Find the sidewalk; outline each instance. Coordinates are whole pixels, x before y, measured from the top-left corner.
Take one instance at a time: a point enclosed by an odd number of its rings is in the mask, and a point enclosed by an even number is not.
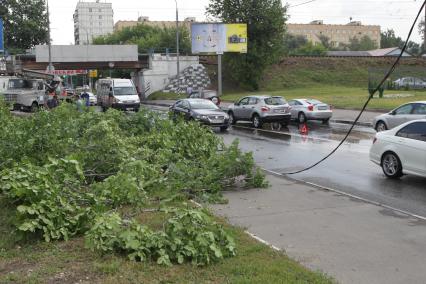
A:
[[[340,283],[426,283],[426,272],[424,265],[426,254],[426,221],[335,193],[322,190],[280,177],[269,175],[267,177],[271,185],[268,189],[227,192],[225,196],[230,204],[213,206],[214,212],[227,218],[231,224],[246,228],[249,232],[279,248],[289,256],[312,270],[319,270],[333,277]]]
[[[352,124],[354,120],[359,113],[360,112],[355,110],[339,109],[333,109],[333,116],[331,122],[348,124]],[[381,113],[372,111],[365,111],[356,125],[363,126],[372,127],[372,123],[373,119]],[[172,100],[151,100],[143,101],[142,104],[153,105],[168,107],[172,105],[176,101]],[[226,110],[231,103],[229,102],[221,102],[221,108]]]

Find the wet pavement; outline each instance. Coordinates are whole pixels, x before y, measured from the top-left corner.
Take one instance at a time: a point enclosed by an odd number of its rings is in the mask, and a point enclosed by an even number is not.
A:
[[[426,179],[413,176],[405,176],[399,180],[389,180],[383,174],[381,168],[369,161],[368,155],[374,134],[370,131],[365,132],[361,129],[357,129],[334,155],[324,162],[311,170],[302,173],[288,176],[289,177],[340,191],[360,197],[376,203],[382,204],[417,215],[426,216]],[[263,168],[278,173],[283,174],[300,170],[313,164],[323,158],[335,148],[345,134],[345,126],[334,125],[330,127],[313,122],[308,124],[310,129],[308,135],[300,135],[296,125],[290,125],[287,134],[252,129],[248,127],[234,127],[227,133],[222,135],[225,142],[230,143],[235,139],[239,139],[241,149],[245,151],[252,151],[257,164]]]

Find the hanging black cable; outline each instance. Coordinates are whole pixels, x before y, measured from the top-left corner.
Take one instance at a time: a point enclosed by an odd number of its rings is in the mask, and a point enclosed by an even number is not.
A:
[[[326,160],[336,152],[343,144],[347,139],[358,121],[376,92],[380,89],[389,77],[394,71],[396,67],[404,53],[407,47],[410,38],[415,26],[422,11],[426,4],[426,0],[425,0],[420,8],[416,17],[412,25],[404,45],[399,55],[392,66],[387,73],[383,79],[370,95],[364,105],[360,112],[352,124],[350,128],[345,136],[342,140],[329,154],[319,161],[308,167],[301,170],[285,173],[281,173],[284,174],[291,175],[307,171],[315,167],[320,164]]]

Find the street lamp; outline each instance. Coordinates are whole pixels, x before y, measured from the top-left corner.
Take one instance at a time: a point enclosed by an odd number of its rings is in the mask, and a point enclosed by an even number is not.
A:
[[[177,63],[177,78],[178,78],[180,70],[179,65],[179,32],[178,27],[179,29],[178,20],[178,9],[177,0],[175,0],[176,6],[176,45]]]
[[[109,70],[109,77],[112,78],[112,67],[113,69],[115,65],[114,62],[109,62],[108,65],[110,69]]]

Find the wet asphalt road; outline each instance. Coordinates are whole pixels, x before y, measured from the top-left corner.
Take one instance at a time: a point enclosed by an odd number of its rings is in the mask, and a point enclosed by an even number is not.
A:
[[[399,180],[390,180],[385,177],[380,167],[369,161],[368,153],[375,131],[369,128],[356,127],[354,131],[349,138],[337,152],[327,160],[313,169],[299,174],[291,175],[289,177],[340,191],[378,203],[414,214],[426,217],[426,178],[411,176],[405,176]],[[250,124],[238,124],[224,133],[216,132],[224,139],[225,143],[230,143],[237,138],[240,142],[240,149],[253,152],[256,163],[263,168],[278,173],[285,173],[302,169],[318,161],[328,154],[341,140],[350,126],[341,124],[324,125],[318,122],[308,122],[308,135],[301,135],[297,124],[293,123],[287,128],[276,131],[271,131],[271,126],[267,124],[262,128],[267,131],[261,131],[251,128]],[[155,107],[156,110],[166,110],[161,108]]]

